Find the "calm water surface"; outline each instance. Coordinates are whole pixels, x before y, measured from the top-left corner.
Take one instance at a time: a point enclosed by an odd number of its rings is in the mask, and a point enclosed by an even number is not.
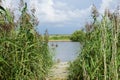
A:
[[[49,42],[49,45],[52,51],[53,50],[55,54],[54,61],[55,59],[55,61],[59,59],[60,61],[64,62],[69,61],[73,61],[78,55],[81,49],[81,44],[78,42]]]

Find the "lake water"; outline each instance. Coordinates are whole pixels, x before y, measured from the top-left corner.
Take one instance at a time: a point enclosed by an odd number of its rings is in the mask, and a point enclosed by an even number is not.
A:
[[[58,59],[63,62],[69,61],[72,61],[77,57],[81,50],[81,44],[78,42],[49,42],[49,47],[50,45],[51,50],[53,50],[55,54],[54,59],[56,62]]]

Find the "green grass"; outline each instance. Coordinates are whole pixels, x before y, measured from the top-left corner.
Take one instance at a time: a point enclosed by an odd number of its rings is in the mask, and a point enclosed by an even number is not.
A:
[[[49,69],[52,65],[52,56],[50,51],[49,51],[47,39],[39,35],[34,29],[35,25],[31,22],[33,18],[27,12],[27,5],[26,3],[21,12],[21,16],[17,24],[15,22],[14,24],[14,19],[12,14],[8,11],[10,10],[4,9],[2,6],[0,9],[1,14],[0,15],[1,19],[0,26],[0,80],[44,80],[49,70]],[[46,38],[46,35],[45,36]]]

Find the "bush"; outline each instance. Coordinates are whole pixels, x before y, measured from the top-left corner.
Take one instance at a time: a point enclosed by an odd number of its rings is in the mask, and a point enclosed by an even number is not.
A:
[[[70,38],[73,42],[74,41],[84,42],[85,38],[85,32],[84,32],[80,30],[76,31],[70,36]]]

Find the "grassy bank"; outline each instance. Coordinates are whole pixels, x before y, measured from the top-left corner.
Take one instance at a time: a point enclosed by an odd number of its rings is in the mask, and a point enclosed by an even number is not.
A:
[[[57,34],[59,35],[50,35],[49,37],[49,41],[70,41],[70,35],[61,35]]]
[[[0,45],[0,80],[44,80],[47,73],[52,64],[52,56],[49,50],[47,43],[48,43],[47,36],[46,34],[45,37],[46,38],[41,37],[34,29],[34,28],[36,25],[34,21],[34,17],[27,13],[27,6],[26,2],[22,9],[20,18],[19,19],[17,23],[14,22],[14,17],[12,13],[7,9],[4,9],[1,5],[0,8]]]

